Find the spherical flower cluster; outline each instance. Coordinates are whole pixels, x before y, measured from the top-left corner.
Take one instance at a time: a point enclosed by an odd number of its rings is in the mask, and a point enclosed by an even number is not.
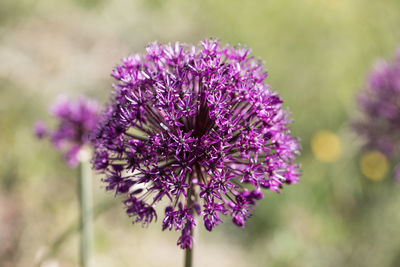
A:
[[[357,133],[364,137],[366,147],[369,148],[377,149],[383,153],[389,158],[396,163],[399,161],[400,153],[400,62],[400,48],[394,62],[381,61],[377,63],[373,71],[370,73],[367,86],[358,96],[358,103],[363,116],[354,121],[353,125]],[[395,171],[395,175],[400,179],[400,171]]]
[[[50,113],[58,119],[58,127],[52,131],[47,131],[44,123],[40,121],[35,124],[35,132],[37,137],[42,138],[49,136],[56,149],[63,151],[65,154],[65,159],[70,167],[76,167],[79,162],[78,155],[84,145],[91,142],[91,133],[95,128],[98,122],[100,109],[96,101],[82,97],[74,101],[70,100],[65,97],[59,97],[51,108]]]
[[[250,51],[243,47],[221,47],[217,40],[205,40],[197,46],[176,43],[168,45],[154,43],[148,46],[144,55],[135,54],[125,59],[113,70],[112,75],[117,81],[114,85],[114,96],[99,125],[96,135],[96,148],[93,166],[105,174],[106,188],[126,197],[125,203],[127,213],[145,226],[157,218],[156,204],[162,200],[168,202],[161,228],[178,230],[182,233],[178,241],[181,248],[191,248],[193,243],[192,231],[195,226],[195,214],[201,215],[205,228],[210,231],[222,222],[221,215],[230,215],[237,226],[244,227],[246,219],[250,216],[257,201],[263,198],[262,188],[278,192],[286,184],[297,183],[299,175],[298,166],[293,162],[299,150],[298,140],[291,137],[288,127],[290,121],[288,112],[282,108],[282,101],[279,95],[271,90],[264,82],[267,76],[262,64],[249,55]]]

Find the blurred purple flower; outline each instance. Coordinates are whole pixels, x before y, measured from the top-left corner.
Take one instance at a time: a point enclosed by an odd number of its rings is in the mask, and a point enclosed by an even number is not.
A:
[[[365,141],[365,147],[379,150],[393,161],[398,162],[400,154],[400,63],[400,47],[397,52],[397,56],[393,62],[389,62],[382,60],[376,63],[374,68],[368,78],[367,87],[357,96],[358,104],[363,115],[352,122],[353,127],[357,133],[363,137]]]
[[[40,138],[47,136],[50,138],[56,149],[63,151],[65,159],[70,167],[75,167],[79,164],[78,155],[83,146],[91,142],[91,133],[97,124],[99,116],[99,108],[96,101],[81,97],[74,101],[62,96],[58,98],[50,110],[51,114],[58,119],[58,127],[52,131],[46,131],[46,127],[44,123],[40,121],[35,124],[35,134]]]
[[[261,188],[278,192],[286,184],[297,183],[299,175],[298,165],[294,163],[295,155],[299,153],[298,139],[291,137],[288,125],[290,121],[288,112],[282,108],[282,99],[263,82],[267,76],[262,63],[249,56],[250,51],[243,47],[221,47],[218,41],[206,40],[198,46],[179,44],[165,45],[154,43],[148,46],[144,55],[135,54],[125,59],[113,70],[112,75],[117,81],[114,87],[114,97],[102,118],[96,134],[96,149],[93,161],[95,169],[102,171],[106,177],[107,189],[127,197],[125,204],[129,215],[146,225],[157,217],[154,207],[162,199],[169,201],[162,224],[164,229],[174,229],[182,232],[177,244],[184,248],[191,248],[193,243],[190,233],[195,226],[194,213],[202,214],[205,227],[209,231],[222,222],[221,215],[230,214],[234,223],[243,228],[246,220],[253,212],[253,207],[263,196]]]

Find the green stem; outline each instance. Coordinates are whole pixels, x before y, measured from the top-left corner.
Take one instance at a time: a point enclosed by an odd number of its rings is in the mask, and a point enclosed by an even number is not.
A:
[[[189,248],[185,250],[185,267],[192,267],[192,254],[193,246],[192,249],[189,249]],[[192,235],[193,231],[193,229],[191,232]]]
[[[194,244],[192,244],[192,248],[187,248],[185,251],[185,259],[184,266],[187,267],[192,267],[193,265],[193,254]],[[188,196],[187,207],[189,207],[194,217],[195,215],[193,212],[193,199],[195,196],[196,195],[195,192],[193,185],[192,184],[190,188],[188,191]],[[190,234],[190,235],[194,241],[195,235],[196,227],[195,227],[191,229]]]
[[[72,224],[67,228],[51,243],[50,248],[38,261],[35,265],[36,267],[40,267],[44,261],[50,258],[56,256],[59,251],[64,243],[75,233],[80,230],[80,224],[76,222]],[[117,202],[113,201],[103,201],[103,202],[96,206],[94,210],[94,219],[95,219],[108,210],[116,205]]]
[[[90,163],[86,160],[82,160],[79,167],[80,171],[79,187],[80,207],[80,214],[81,234],[80,257],[82,267],[90,267],[91,265],[92,242],[93,236],[93,219],[92,196],[92,185]]]

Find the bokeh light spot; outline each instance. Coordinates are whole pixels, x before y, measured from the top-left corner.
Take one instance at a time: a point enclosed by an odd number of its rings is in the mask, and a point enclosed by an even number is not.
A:
[[[313,137],[311,143],[312,152],[317,159],[323,162],[331,162],[335,161],[340,157],[341,153],[341,142],[338,136],[330,131],[323,130],[317,132]]]
[[[387,159],[385,155],[378,151],[373,150],[375,151],[370,151],[366,153],[361,157],[360,164],[361,171],[364,176],[369,179],[375,181],[379,181],[383,180],[388,171],[389,167],[389,164]]]

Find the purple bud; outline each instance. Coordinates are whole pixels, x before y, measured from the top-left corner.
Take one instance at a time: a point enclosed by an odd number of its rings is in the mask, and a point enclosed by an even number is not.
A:
[[[263,199],[264,198],[263,191],[262,193],[261,189],[258,188],[258,189],[252,191],[251,194],[252,198],[256,199],[257,200]]]
[[[173,211],[173,208],[171,206],[167,206],[165,210],[165,213],[168,213]]]
[[[238,226],[244,228],[245,225],[245,221],[242,216],[238,215],[237,215],[233,217],[233,223]]]
[[[139,194],[144,190],[142,188],[134,190],[131,194],[134,195]]]
[[[207,220],[204,220],[204,224],[205,228],[209,231],[212,231],[213,227],[213,225],[209,219],[205,219]]]
[[[35,124],[34,129],[35,135],[40,139],[41,139],[47,135],[47,132],[45,123],[41,121],[37,121]]]
[[[194,203],[194,209],[199,216],[201,213],[201,207],[198,203]]]

